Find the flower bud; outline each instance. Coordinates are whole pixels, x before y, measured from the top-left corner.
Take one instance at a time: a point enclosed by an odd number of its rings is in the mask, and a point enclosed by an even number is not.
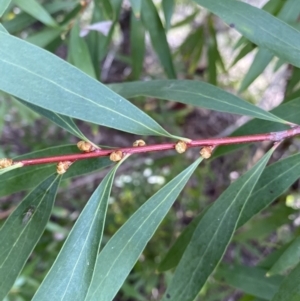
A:
[[[180,153],[180,154],[185,152],[187,148],[187,143],[183,141],[178,141],[175,146],[175,150],[179,153]]]
[[[205,159],[207,159],[211,157],[212,151],[213,150],[212,146],[205,146],[207,147],[203,147],[200,152],[200,155]]]
[[[96,150],[96,147],[90,143],[85,141],[79,141],[77,144],[78,149],[84,152],[91,152]]]
[[[110,160],[114,162],[116,162],[120,161],[123,157],[123,152],[119,150],[115,151],[110,154]]]
[[[13,161],[12,159],[4,158],[2,159],[0,159],[0,169],[5,168],[11,166],[12,166],[13,162]]]
[[[133,144],[134,147],[139,147],[147,145],[146,144],[144,140],[138,139],[140,140],[136,140]]]
[[[57,173],[61,175],[65,173],[72,163],[71,161],[66,161],[62,162],[59,162],[57,165],[57,170],[56,168]]]

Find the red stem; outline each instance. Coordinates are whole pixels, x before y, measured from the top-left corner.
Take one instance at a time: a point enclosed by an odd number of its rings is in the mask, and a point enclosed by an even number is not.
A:
[[[131,154],[155,151],[160,151],[174,149],[176,144],[177,143],[167,143],[163,144],[149,145],[146,146],[104,150],[99,150],[92,152],[57,156],[40,158],[20,160],[13,163],[21,163],[24,165],[22,166],[31,165],[53,163],[65,161],[73,161],[85,159],[105,156],[109,156],[113,151],[119,150],[123,152],[123,154]],[[263,141],[271,141],[275,142],[280,141],[293,136],[300,135],[300,126],[297,126],[290,129],[284,131],[261,134],[241,136],[217,138],[196,140],[187,143],[187,148],[195,147],[212,146],[214,147],[222,145],[236,144],[256,142]]]

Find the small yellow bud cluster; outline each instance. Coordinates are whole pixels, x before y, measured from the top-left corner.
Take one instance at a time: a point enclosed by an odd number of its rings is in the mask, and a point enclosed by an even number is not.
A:
[[[13,162],[13,161],[12,159],[2,158],[4,159],[0,159],[0,169],[12,166]]]
[[[212,146],[205,146],[207,147],[203,147],[200,152],[200,155],[205,159],[207,159],[211,157],[213,148]]]
[[[116,162],[120,161],[123,157],[123,152],[119,150],[115,151],[110,154],[110,160],[114,162]]]
[[[136,140],[133,144],[134,147],[138,147],[145,146],[146,145],[145,141],[140,139],[141,140]]]
[[[59,162],[57,165],[57,170],[56,168],[57,173],[61,175],[65,173],[68,169],[72,163],[71,161],[65,161],[63,162]]]
[[[175,150],[179,153],[180,153],[180,154],[185,152],[187,149],[187,143],[183,141],[178,141],[175,146]]]
[[[90,143],[85,141],[79,141],[77,144],[78,149],[84,152],[91,152],[96,150],[96,147]]]

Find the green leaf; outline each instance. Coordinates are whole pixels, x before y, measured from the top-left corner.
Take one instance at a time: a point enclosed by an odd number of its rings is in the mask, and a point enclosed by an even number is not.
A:
[[[253,190],[259,178],[275,148],[272,148],[256,165],[227,188],[208,210],[201,220],[193,234],[193,236],[182,257],[177,267],[173,278],[164,296],[163,300],[171,299],[173,301],[179,300],[184,301],[194,300],[209,276],[215,269],[222,258],[225,251],[232,237],[237,226],[238,221]]]
[[[77,68],[78,68],[90,76],[94,78],[96,78],[96,74],[93,65],[90,52],[89,51],[88,47],[84,39],[79,35],[80,33],[79,22],[75,22],[77,23],[72,27],[70,36],[69,53],[71,60]]]
[[[57,175],[52,175],[36,187],[18,206],[6,221],[0,230],[0,238],[1,242],[0,247],[0,299],[3,300],[15,281],[21,271],[33,249],[39,240],[45,228],[50,216],[55,198],[57,189],[61,178]]]
[[[165,29],[168,30],[170,29],[171,25],[171,21],[174,10],[174,4],[175,6],[174,0],[162,0],[162,6],[164,14],[165,20]]]
[[[287,249],[274,264],[271,268],[267,273],[268,276],[272,276],[276,274],[281,274],[285,272],[290,269],[290,268],[295,266],[299,263],[300,253],[300,237],[298,237],[298,238],[294,240],[290,246]]]
[[[135,15],[131,13],[130,34],[131,55],[132,63],[132,75],[134,79],[139,79],[141,73],[143,69],[143,64],[145,52],[145,30],[143,24],[140,19],[137,19]]]
[[[29,36],[26,40],[28,42],[40,47],[45,47],[58,37],[59,37],[63,30],[60,28],[46,28],[41,31],[33,35]],[[1,31],[4,33],[8,33],[6,29],[4,28],[0,28],[0,32]],[[1,23],[0,26],[2,26]]]
[[[294,155],[279,161],[267,167],[263,173],[247,203],[243,212],[238,222],[238,227],[240,227],[256,214],[267,207],[277,198],[285,192],[300,176],[300,154]]]
[[[167,41],[166,34],[159,16],[155,6],[152,0],[143,0],[142,3],[142,9],[141,13],[143,22],[145,27],[149,32],[152,44],[166,73],[169,78],[176,78],[175,70],[173,64],[171,52]]]
[[[198,26],[200,27],[196,28],[191,32],[189,34],[179,47],[178,51],[181,55],[183,61],[187,66],[188,64],[188,74],[193,75],[198,67],[199,61],[201,57],[202,51],[204,44],[204,27],[202,26]]]
[[[84,300],[86,296],[93,274],[95,265],[101,242],[109,197],[115,173],[120,163],[109,172],[95,191],[80,215],[71,231],[53,265],[34,296],[32,300],[51,300],[55,299],[64,300]]]
[[[183,26],[189,24],[194,21],[196,17],[199,12],[199,11],[196,7],[193,12],[185,18],[182,20],[177,22],[172,25],[172,28],[175,28]]]
[[[208,21],[209,38],[208,41],[208,54],[209,52],[208,59],[208,82],[213,85],[217,85],[217,67],[216,65],[218,57],[218,52],[215,35],[216,34],[213,25],[213,21],[211,16],[209,16]]]
[[[286,95],[290,95],[296,90],[300,83],[300,68],[293,68],[292,73],[288,81],[286,88]]]
[[[73,119],[67,116],[61,115],[56,113],[52,111],[47,110],[24,101],[20,99],[16,99],[20,102],[27,107],[31,109],[35,112],[49,119],[50,120],[54,123],[66,130],[75,136],[83,140],[88,141],[89,141],[80,130],[74,122]]]
[[[100,0],[100,1],[98,0],[98,3],[102,5],[104,11],[108,19],[112,20],[113,18],[114,20],[114,10],[113,8],[110,0]]]
[[[21,13],[17,15],[12,19],[3,22],[4,27],[6,28],[9,33],[14,34],[20,31],[36,22],[36,19],[24,12],[21,12]],[[65,2],[57,1],[58,2],[46,3],[44,7],[50,15],[51,14],[58,13],[56,12],[67,10],[65,11],[71,10],[75,7],[75,2],[68,2],[70,1]]]
[[[252,120],[240,127],[235,131],[233,132],[231,136],[236,136],[263,133],[269,132],[280,131],[288,129],[289,127],[283,124],[275,123],[263,120]],[[300,97],[283,104],[282,104],[271,111],[270,112],[278,117],[288,121],[296,124],[300,124],[300,114],[298,114],[300,107]],[[216,149],[213,155],[214,158],[224,155],[228,153],[245,147],[250,144],[245,144],[241,145],[222,146]]]
[[[166,271],[176,267],[180,260],[186,248],[186,247],[189,243],[198,224],[206,212],[208,210],[204,210],[201,214],[194,218],[192,222],[188,225],[180,235],[172,246],[167,253],[164,258],[161,262],[158,268],[159,271]]]
[[[244,36],[251,41],[259,46],[267,49],[277,56],[298,67],[300,67],[300,58],[299,54],[300,50],[300,32],[296,30],[277,18],[262,10],[242,2],[234,0],[229,0],[225,1],[221,0],[196,0],[194,1],[217,15],[227,23],[234,27]]]
[[[226,70],[221,56],[218,48],[217,35],[212,15],[211,14],[208,18],[208,26],[209,34],[208,51],[209,55],[208,56],[208,64],[209,82],[215,85],[217,84],[217,64],[219,64],[222,69],[223,72],[226,73]]]
[[[136,18],[139,19],[141,14],[142,1],[140,0],[130,0],[131,5],[132,9],[133,12]]]
[[[46,47],[56,39],[61,36],[62,32],[63,34],[63,29],[57,28],[46,28],[26,38],[26,41],[42,48],[44,48]]]
[[[237,228],[241,227],[255,215],[267,207],[290,187],[300,176],[300,154],[294,155],[279,161],[269,166],[264,170],[251,195],[240,217]],[[184,251],[189,243],[191,238],[191,232],[193,233],[198,224],[201,220],[202,214],[195,219],[194,219],[192,223],[188,225],[184,232],[180,235],[165,257],[159,269],[166,270],[176,267],[180,260]]]
[[[221,89],[209,84],[200,81],[184,80],[156,80],[158,81],[134,82],[108,85],[109,87],[126,98],[130,98],[140,96],[146,96],[175,101],[200,107],[218,111],[249,116],[272,121],[285,123],[285,121],[280,118],[253,105]]]
[[[255,267],[249,267],[234,265],[235,266],[221,265],[217,270],[214,276],[216,280],[234,287],[244,292],[257,297],[261,298],[265,300],[271,300],[271,299],[277,291],[279,286],[284,278],[279,276],[269,278],[265,276],[266,272],[264,269]]]
[[[232,67],[240,60],[257,47],[255,46],[257,45],[252,44],[254,43],[248,42],[247,44],[243,46],[243,47],[234,59],[230,66],[231,67]]]
[[[247,73],[243,79],[239,89],[239,93],[240,93],[246,90],[252,83],[264,70],[268,65],[272,59],[273,55],[268,49],[264,49],[260,48],[256,54],[256,55]]]
[[[12,0],[2,0],[0,3],[0,17],[2,16],[8,7],[11,1]]]
[[[57,23],[45,9],[35,0],[25,0],[27,1],[19,0],[13,0],[14,3],[18,6],[24,11],[28,13],[30,15],[44,24],[51,27],[57,27],[58,25]]]
[[[300,275],[300,262],[295,269],[284,279],[278,291],[272,299],[272,301],[296,301],[300,300],[300,287],[299,283]]]
[[[142,206],[130,218],[108,242],[98,256],[94,277],[86,299],[90,301],[97,300],[105,301],[112,300],[130,272],[148,242],[153,235],[174,202],[192,174],[202,160],[201,157],[166,185],[154,195]]]
[[[0,32],[8,34],[7,30],[4,28],[6,27],[2,27],[4,26],[0,23]]]
[[[270,269],[280,257],[291,244],[293,241],[293,240],[280,247],[277,249],[276,249],[269,254],[260,261],[257,265],[257,266],[266,270]]]
[[[37,47],[12,36],[6,34],[0,33],[1,52],[0,61],[0,71],[7,76],[0,78],[0,89],[33,104],[54,112],[109,127],[141,135],[159,135],[173,137],[156,123],[153,119],[121,97],[100,83],[91,78],[69,64],[52,54]],[[33,87],[38,87],[38,89],[33,89]]]
[[[114,17],[112,25],[108,34],[106,38],[102,35],[98,35],[100,41],[99,42],[100,44],[98,48],[98,58],[100,63],[105,57],[106,57],[110,43],[113,37],[113,34],[117,24],[119,24],[119,19],[121,11],[121,9],[123,1],[121,0],[111,0],[111,5],[113,9],[114,15]],[[99,20],[97,21],[101,21],[106,20],[104,15],[103,13],[103,9],[101,5],[102,0],[98,0],[95,2],[94,17],[96,13]],[[92,49],[90,49],[91,53]]]
[[[194,75],[198,67],[201,57],[203,50],[205,40],[204,37],[204,27],[200,26],[202,27],[197,28],[194,32],[190,34],[180,47],[183,52],[182,54],[184,59],[186,59],[189,63],[188,74],[193,75]]]
[[[277,15],[280,11],[282,8],[282,7],[286,1],[276,0],[270,0],[261,8],[264,10],[273,15]]]
[[[0,176],[0,196],[8,195],[12,193],[31,188],[38,184],[42,180],[54,173],[56,173],[56,169],[54,164],[46,164],[44,165],[28,166],[16,169]],[[106,156],[101,158],[96,158],[85,160],[80,160],[72,164],[68,171],[63,175],[62,179],[80,176],[84,174],[103,169],[111,164],[111,162]],[[19,160],[26,159],[50,156],[57,156],[67,154],[80,153],[77,147],[73,145],[63,145],[58,147],[53,147],[27,154],[14,158],[15,161]]]
[[[100,56],[104,56],[102,55],[107,53],[99,50],[101,46],[102,48],[105,43],[104,41],[108,38],[96,31],[90,31],[86,39],[86,42],[89,49],[89,51],[93,65],[97,78],[100,78],[101,59]],[[105,9],[101,9],[101,1],[95,1],[95,6],[93,10],[92,21],[91,19],[92,24],[105,21],[104,10]]]
[[[243,80],[240,87],[239,92],[246,90],[251,84],[264,70],[271,61],[273,57],[273,53],[268,50],[260,47],[251,65],[249,70]],[[282,8],[278,13],[277,17],[283,21],[290,24],[297,19],[299,13],[297,9],[299,2],[298,0],[286,0]]]
[[[270,208],[267,216],[260,216],[252,221],[241,231],[236,234],[233,239],[234,242],[245,243],[250,240],[257,240],[261,241],[265,240],[266,241],[268,237],[283,225],[287,223],[289,219],[288,217],[292,214],[294,214],[294,209],[287,207],[285,203],[283,202],[273,206]],[[260,198],[260,200],[265,198],[262,194],[262,196],[256,194],[255,192],[256,198]],[[251,196],[249,200],[252,198]]]

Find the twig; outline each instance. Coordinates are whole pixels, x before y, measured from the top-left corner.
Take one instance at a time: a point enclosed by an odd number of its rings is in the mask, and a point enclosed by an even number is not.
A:
[[[72,162],[85,159],[98,157],[111,156],[112,153],[121,151],[123,155],[128,154],[132,154],[168,150],[176,148],[177,143],[166,143],[162,144],[148,145],[136,147],[131,147],[116,149],[97,149],[93,152],[73,154],[49,157],[38,158],[30,159],[26,159],[18,161],[12,162],[15,164],[19,164],[23,166],[42,164],[45,164],[70,161]],[[248,143],[267,141],[276,142],[298,135],[300,135],[300,126],[296,126],[287,130],[277,132],[273,132],[262,134],[249,135],[232,137],[215,138],[207,139],[193,140],[187,143],[186,144],[186,148],[201,147],[209,146],[216,147],[222,145],[226,145]]]

